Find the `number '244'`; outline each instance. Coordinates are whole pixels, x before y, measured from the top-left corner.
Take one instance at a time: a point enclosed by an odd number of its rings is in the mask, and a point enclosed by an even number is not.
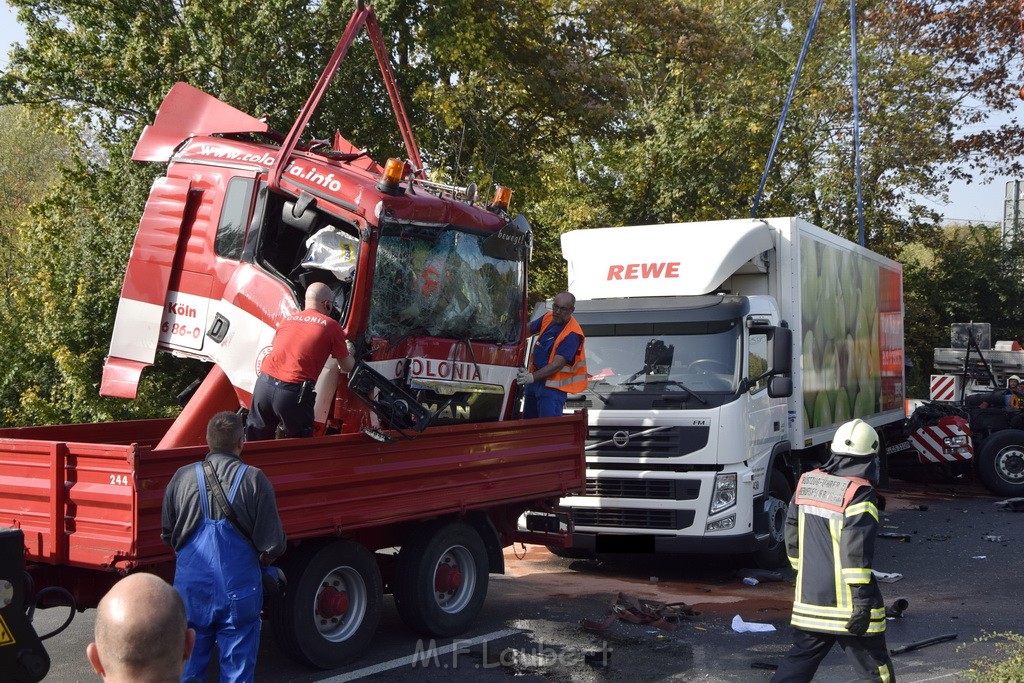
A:
[[[128,486],[129,482],[129,479],[127,475],[123,474],[110,474],[110,485]]]

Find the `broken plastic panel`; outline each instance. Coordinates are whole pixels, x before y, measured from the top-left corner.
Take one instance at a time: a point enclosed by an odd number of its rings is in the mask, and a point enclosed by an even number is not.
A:
[[[510,343],[518,341],[525,276],[523,261],[486,257],[480,249],[485,237],[449,230],[441,233],[434,239],[429,236],[386,235],[380,238],[375,267],[368,330],[373,337],[388,337],[422,334],[436,337]]]

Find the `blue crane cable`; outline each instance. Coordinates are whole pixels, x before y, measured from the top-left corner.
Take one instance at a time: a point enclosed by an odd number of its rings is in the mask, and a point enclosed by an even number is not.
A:
[[[777,129],[757,192],[754,198],[751,214],[751,218],[756,218],[762,195],[778,146],[800,74],[825,0],[817,0],[816,4],[789,89]]]
[[[854,131],[853,129],[854,149],[855,180],[858,224],[858,242],[861,247],[865,246],[865,237],[862,192],[859,100],[858,68],[856,0],[850,0],[850,18],[852,69],[852,90]]]

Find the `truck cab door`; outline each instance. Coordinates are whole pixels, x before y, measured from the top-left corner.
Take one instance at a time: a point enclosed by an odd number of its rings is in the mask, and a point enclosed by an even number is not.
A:
[[[135,399],[142,370],[153,363],[160,339],[162,321],[175,262],[181,246],[182,228],[190,206],[196,203],[190,179],[162,177],[154,182],[142,216],[127,268],[116,315],[109,353],[104,365],[100,395]]]

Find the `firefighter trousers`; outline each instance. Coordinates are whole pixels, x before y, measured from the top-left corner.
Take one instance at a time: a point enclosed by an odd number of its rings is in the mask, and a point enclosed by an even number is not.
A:
[[[858,674],[858,680],[886,683],[895,681],[894,671],[886,644],[884,633],[870,636],[859,636],[813,632],[794,628],[794,643],[771,680],[771,683],[807,683],[813,680],[819,665],[837,641]]]

